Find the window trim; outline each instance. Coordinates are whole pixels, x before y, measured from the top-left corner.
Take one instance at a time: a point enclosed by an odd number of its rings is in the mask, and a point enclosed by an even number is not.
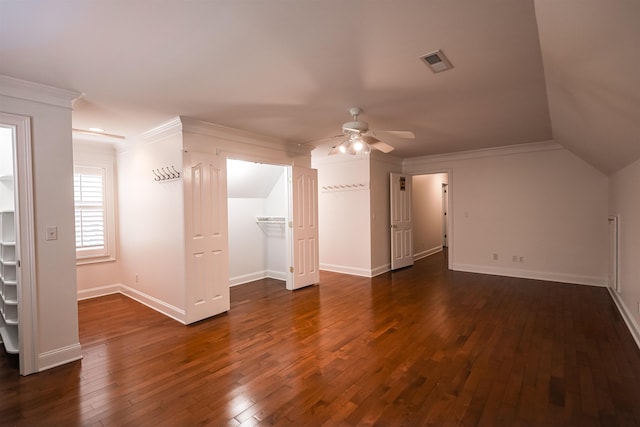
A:
[[[102,154],[74,153],[74,177],[77,169],[87,168],[92,169],[98,168],[104,170],[104,192],[105,196],[104,203],[105,227],[105,250],[100,250],[99,254],[87,249],[76,249],[76,265],[80,265],[114,261],[116,260],[116,236],[115,213],[115,200],[114,169],[113,159],[107,160],[103,158],[109,154]],[[74,217],[75,215],[75,204],[74,206]]]

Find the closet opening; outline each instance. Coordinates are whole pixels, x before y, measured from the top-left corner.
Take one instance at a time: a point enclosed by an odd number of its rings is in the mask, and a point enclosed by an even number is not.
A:
[[[251,162],[233,159],[227,159],[229,278],[229,286],[235,286],[266,278],[276,279],[285,287],[289,288],[287,281],[291,281],[290,266],[290,206],[289,181],[290,167],[286,166]]]

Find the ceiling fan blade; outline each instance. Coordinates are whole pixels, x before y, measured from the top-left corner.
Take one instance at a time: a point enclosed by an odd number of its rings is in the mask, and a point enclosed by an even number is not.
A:
[[[394,150],[394,147],[386,143],[381,141],[377,138],[373,136],[369,135],[368,135],[363,138],[366,143],[373,148],[384,153],[388,153]]]
[[[388,153],[394,150],[394,147],[381,141],[369,145],[373,148],[384,153]]]
[[[415,135],[413,132],[409,131],[392,131],[380,130],[376,130],[372,132],[375,135],[386,135],[397,138],[408,139],[415,139]]]

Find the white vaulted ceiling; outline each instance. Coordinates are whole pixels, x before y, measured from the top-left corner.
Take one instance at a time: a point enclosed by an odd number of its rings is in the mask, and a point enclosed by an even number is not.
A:
[[[297,0],[129,1],[0,0],[0,74],[84,93],[75,106],[72,125],[77,128],[102,127],[110,133],[133,137],[179,115],[283,139],[295,145],[339,134],[341,124],[348,120],[348,107],[359,106],[365,110],[361,117],[375,129],[414,131],[416,140],[391,140],[397,157],[412,157],[543,141],[554,139],[607,174],[640,157],[639,125],[640,121],[640,2],[629,0],[453,0],[350,0],[301,1]],[[434,74],[417,58],[441,48],[454,66],[450,71]]]

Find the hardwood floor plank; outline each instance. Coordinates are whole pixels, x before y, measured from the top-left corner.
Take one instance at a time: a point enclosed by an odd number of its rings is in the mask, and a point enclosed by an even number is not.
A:
[[[231,312],[186,327],[120,294],[78,302],[83,360],[27,377],[17,375],[17,357],[0,356],[0,420],[6,425],[125,426],[244,425],[407,426],[428,425],[539,426],[640,425],[640,353],[606,289],[557,283],[448,271],[444,252],[419,261],[412,267],[368,279],[322,271],[320,285],[289,292],[279,280],[267,279],[231,288]]]

